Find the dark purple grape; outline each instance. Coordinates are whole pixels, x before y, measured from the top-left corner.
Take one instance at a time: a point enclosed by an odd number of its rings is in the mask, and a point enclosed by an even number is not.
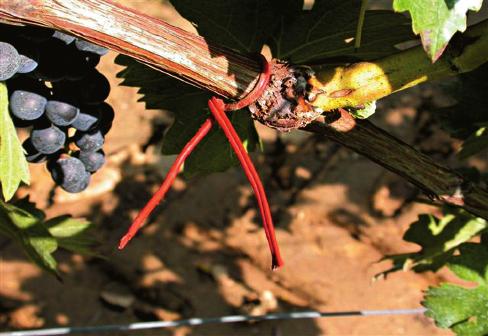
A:
[[[77,193],[82,191],[87,188],[90,180],[90,173],[87,172],[83,164],[79,159],[72,157],[61,157],[51,164],[50,165],[51,175],[54,181],[59,185],[66,191],[72,193]]]
[[[112,107],[107,103],[104,102],[96,106],[97,111],[99,111],[100,117],[100,121],[98,125],[98,127],[102,133],[104,135],[108,133],[112,126],[112,125],[114,118],[114,111]]]
[[[10,98],[10,110],[13,115],[22,120],[34,120],[40,118],[44,112],[47,103],[47,99],[40,95],[32,92],[20,90],[15,90],[12,94]]]
[[[110,83],[105,77],[95,69],[90,69],[82,72],[86,75],[82,79],[78,79],[59,81],[53,84],[53,91],[56,98],[60,100],[64,100],[68,99],[80,105],[97,104],[102,103],[108,96],[110,92]]]
[[[33,71],[37,68],[38,64],[36,61],[24,55],[19,55],[20,61],[20,65],[18,70],[17,71],[17,72],[22,74],[29,73]]]
[[[72,47],[72,52],[71,57],[73,65],[69,67],[68,71],[66,75],[66,79],[72,81],[78,81],[82,79],[94,69],[98,64],[100,60],[101,56],[92,53],[79,51],[76,47]]]
[[[108,51],[108,49],[104,47],[94,44],[85,40],[80,39],[76,39],[75,44],[76,46],[80,51],[84,51],[94,53],[101,56],[105,55]]]
[[[80,151],[78,155],[78,158],[82,161],[85,166],[86,170],[90,172],[95,172],[101,168],[104,165],[105,161],[105,155],[103,151],[89,152],[84,151]]]
[[[53,100],[47,101],[46,110],[46,115],[55,125],[60,126],[67,126],[73,123],[74,120],[78,117],[79,113],[79,109],[73,105],[63,102]]]
[[[112,123],[107,124],[103,123],[105,124],[100,124],[99,128],[103,135],[105,135],[110,131],[112,127]]]
[[[100,169],[105,162],[105,155],[101,149],[104,143],[104,136],[112,126],[114,112],[110,105],[103,103],[110,93],[110,83],[102,74],[95,69],[102,55],[107,53],[108,49],[61,32],[35,27],[15,27],[0,25],[0,82],[8,77],[7,86],[11,94],[9,108],[16,127],[34,127],[28,139],[23,144],[27,162],[37,163],[46,161],[53,179],[67,192],[79,192],[87,188],[90,181],[90,175]],[[80,151],[72,156],[65,155],[68,141],[76,143]],[[69,127],[75,128],[76,132],[72,139],[67,139]]]
[[[38,61],[39,65],[35,71],[31,74],[36,78],[52,82],[56,82],[64,79],[72,63],[69,50],[66,46],[64,42],[56,39],[51,39],[39,45],[39,49],[40,53]]]
[[[58,128],[53,125],[46,128],[36,128],[32,130],[31,135],[31,142],[35,149],[44,154],[52,154],[56,152],[61,149],[64,145],[66,140],[66,134]]]
[[[98,130],[88,133],[81,132],[77,131],[75,135],[75,142],[78,147],[83,151],[96,151],[102,148],[104,141],[104,137],[100,131]]]
[[[114,111],[112,107],[108,104],[104,102],[98,105],[87,105],[82,107],[80,113],[78,117],[71,126],[78,130],[83,131],[87,131],[96,127],[105,135],[111,128],[114,117]]]
[[[84,52],[77,49],[74,43],[66,47],[65,53],[68,55],[70,64],[66,70],[65,78],[70,81],[78,81],[82,79],[86,76],[92,71],[94,67],[93,63],[98,63],[100,56],[93,54]]]
[[[101,58],[101,56],[99,55],[88,52],[86,52],[82,54],[82,57],[83,59],[89,67],[94,68],[98,65]]]
[[[70,90],[74,93],[79,97],[80,102],[88,104],[97,104],[103,102],[108,96],[110,92],[110,84],[108,80],[100,73],[97,70],[93,69],[84,78],[77,82],[73,82],[71,86],[66,86],[66,89]]]
[[[10,44],[4,42],[0,42],[0,81],[4,81],[11,78],[18,70],[20,65],[20,60],[18,52],[16,48]]]
[[[76,37],[73,36],[68,34],[63,33],[59,31],[55,31],[53,35],[51,35],[55,38],[60,40],[66,44],[70,44],[76,40]]]
[[[48,155],[41,153],[33,146],[30,138],[29,138],[22,143],[23,147],[26,153],[25,154],[26,160],[31,163],[41,163],[47,160],[48,156]]]
[[[110,124],[113,122],[115,114],[113,109],[111,105],[107,103],[104,102],[97,106],[97,108],[100,113],[101,117],[100,117],[103,123]]]
[[[97,126],[100,120],[100,114],[98,110],[94,109],[86,108],[88,109],[82,109],[76,118],[71,125],[74,128],[80,131],[88,131],[92,129]]]

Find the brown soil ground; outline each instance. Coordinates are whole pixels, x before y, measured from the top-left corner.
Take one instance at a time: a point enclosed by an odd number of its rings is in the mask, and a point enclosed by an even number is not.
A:
[[[273,131],[259,127],[264,143],[264,152],[253,156],[266,186],[275,217],[278,238],[286,264],[281,270],[271,271],[269,254],[252,193],[241,170],[237,169],[189,181],[179,180],[140,235],[121,253],[116,248],[117,242],[136,214],[162,180],[172,159],[158,155],[158,146],[146,146],[153,128],[168,122],[168,115],[160,111],[146,111],[135,90],[119,86],[115,75],[121,68],[112,63],[115,55],[111,53],[103,59],[99,69],[110,78],[113,89],[108,102],[117,110],[114,126],[107,139],[108,165],[96,174],[89,190],[77,195],[70,195],[58,189],[52,192],[53,185],[44,167],[32,166],[33,184],[19,192],[20,196],[27,194],[51,216],[67,213],[88,218],[95,223],[102,258],[88,258],[63,252],[57,252],[63,283],[41,271],[28,261],[16,245],[1,240],[0,330],[44,327],[113,324],[152,320],[170,320],[194,317],[211,317],[241,313],[257,314],[312,309],[334,312],[367,309],[419,308],[423,290],[449,277],[448,273],[434,274],[394,273],[387,280],[371,281],[375,274],[390,267],[388,262],[377,263],[384,255],[415,250],[417,246],[401,241],[402,234],[420,213],[439,211],[429,206],[411,202],[418,192],[401,179],[366,159],[326,140],[298,132],[279,136]],[[445,335],[451,333],[436,328],[430,320],[422,316],[387,316],[383,317],[346,317],[323,319],[230,324],[131,333],[137,335]],[[429,109],[445,101],[434,87],[423,86],[381,101],[374,122],[442,160],[452,148],[449,138],[430,125]],[[147,0],[130,1],[126,3],[171,22],[188,27],[174,12],[170,6]]]

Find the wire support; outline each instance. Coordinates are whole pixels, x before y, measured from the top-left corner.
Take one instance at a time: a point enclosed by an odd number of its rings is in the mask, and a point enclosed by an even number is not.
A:
[[[287,312],[253,316],[251,315],[232,315],[219,317],[201,318],[193,318],[174,321],[162,321],[142,322],[127,324],[109,325],[74,327],[69,327],[42,329],[20,331],[0,332],[0,336],[45,336],[79,334],[108,333],[118,331],[129,331],[168,328],[186,326],[198,326],[212,324],[219,324],[258,321],[287,320],[326,318],[349,317],[365,317],[380,316],[403,315],[415,315],[425,313],[426,308],[417,308],[415,309],[403,309],[369,310],[347,311],[333,312],[307,311]]]

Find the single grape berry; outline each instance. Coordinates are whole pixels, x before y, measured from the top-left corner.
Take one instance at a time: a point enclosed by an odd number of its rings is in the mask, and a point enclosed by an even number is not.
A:
[[[88,131],[92,129],[97,126],[100,120],[100,114],[98,110],[97,109],[83,108],[78,115],[71,125],[74,128],[80,131]]]
[[[50,165],[51,175],[54,181],[59,185],[66,191],[72,193],[77,193],[82,191],[87,188],[90,180],[90,174],[86,171],[84,166],[82,162],[78,159],[73,157],[61,157]]]
[[[60,40],[66,44],[70,44],[76,40],[77,39],[73,36],[63,33],[59,31],[55,31],[53,35],[51,36],[53,37]]]
[[[78,147],[83,151],[96,151],[102,148],[104,141],[104,137],[99,130],[92,131],[94,132],[85,133],[77,131],[77,134],[75,134],[75,142]]]
[[[4,81],[10,78],[17,72],[20,65],[20,60],[19,55],[15,47],[8,43],[0,42],[0,81]]]
[[[35,60],[24,55],[19,55],[20,63],[19,67],[17,71],[17,72],[22,74],[29,73],[33,71],[37,68],[38,64]]]
[[[83,163],[85,167],[88,172],[95,172],[97,171],[104,165],[105,161],[105,155],[103,151],[89,152],[84,151],[80,151],[78,155],[78,157]]]
[[[94,53],[101,56],[105,55],[108,51],[108,49],[104,47],[94,44],[85,40],[80,39],[76,39],[75,44],[76,46],[80,51],[84,51]]]
[[[57,127],[53,125],[49,127],[37,129],[37,128],[33,129],[31,133],[31,141],[33,146],[40,152],[44,154],[52,154],[56,152],[61,149],[64,145],[66,140],[66,134]]]
[[[115,115],[113,107],[109,104],[105,102],[101,103],[102,104],[97,105],[97,109],[99,110],[101,115],[101,120],[102,118],[104,122],[108,123],[112,123],[114,119]]]
[[[67,103],[53,100],[47,102],[46,109],[46,114],[49,119],[54,124],[58,126],[67,126],[73,123],[74,120],[78,117],[79,113],[79,109],[72,105]]]
[[[27,91],[19,90],[15,90],[12,94],[10,98],[10,110],[13,115],[22,120],[33,120],[37,119],[42,116],[45,110],[47,102],[47,99],[40,95],[36,93]]]
[[[83,79],[79,82],[81,91],[80,96],[83,101],[87,103],[101,103],[107,99],[109,95],[110,91],[110,83],[104,75],[97,71],[93,70]]]
[[[94,66],[90,66],[84,55],[87,53],[77,49],[74,43],[73,43],[65,48],[65,56],[69,61],[69,66],[66,68],[65,79],[71,81],[78,81],[82,79],[91,72]],[[95,54],[88,53],[96,58],[100,58],[101,57]]]
[[[55,82],[62,80],[65,78],[70,66],[72,65],[70,54],[70,48],[65,45],[65,43],[57,39],[52,38],[39,45],[39,65],[33,73],[32,75],[39,79],[46,81]]]
[[[70,97],[76,97],[80,103],[91,104],[97,104],[103,102],[108,96],[110,92],[110,84],[103,74],[99,73],[96,69],[92,69],[80,80],[69,82],[65,81],[58,83],[54,87],[54,91],[61,95]]]
[[[112,126],[112,123],[114,119],[114,111],[112,107],[112,106],[107,103],[104,102],[99,105],[97,105],[97,110],[99,111],[100,115],[99,129],[104,135],[108,133]]]

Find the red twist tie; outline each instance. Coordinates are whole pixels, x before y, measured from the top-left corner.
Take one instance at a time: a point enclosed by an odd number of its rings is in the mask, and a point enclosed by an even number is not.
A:
[[[233,111],[241,109],[246,107],[250,105],[260,98],[263,94],[267,87],[269,83],[271,75],[270,66],[268,62],[265,57],[261,54],[259,54],[260,59],[262,68],[258,81],[250,93],[240,100],[235,102],[225,104],[225,111]]]
[[[260,54],[262,65],[262,71],[257,83],[251,92],[242,99],[236,102],[225,104],[220,98],[212,97],[208,103],[210,110],[214,119],[207,118],[195,135],[185,146],[174,162],[161,186],[137,216],[126,234],[121,240],[119,245],[119,249],[123,249],[126,245],[143,225],[145,221],[154,209],[161,201],[173,183],[184,162],[196,146],[208,133],[212,127],[215,119],[224,132],[239,160],[255,194],[258,203],[263,224],[272,257],[272,269],[280,267],[283,263],[275,235],[273,223],[268,201],[260,178],[251,160],[238,135],[227,116],[225,112],[241,109],[251,104],[261,97],[269,82],[271,74],[269,64],[263,55]]]

